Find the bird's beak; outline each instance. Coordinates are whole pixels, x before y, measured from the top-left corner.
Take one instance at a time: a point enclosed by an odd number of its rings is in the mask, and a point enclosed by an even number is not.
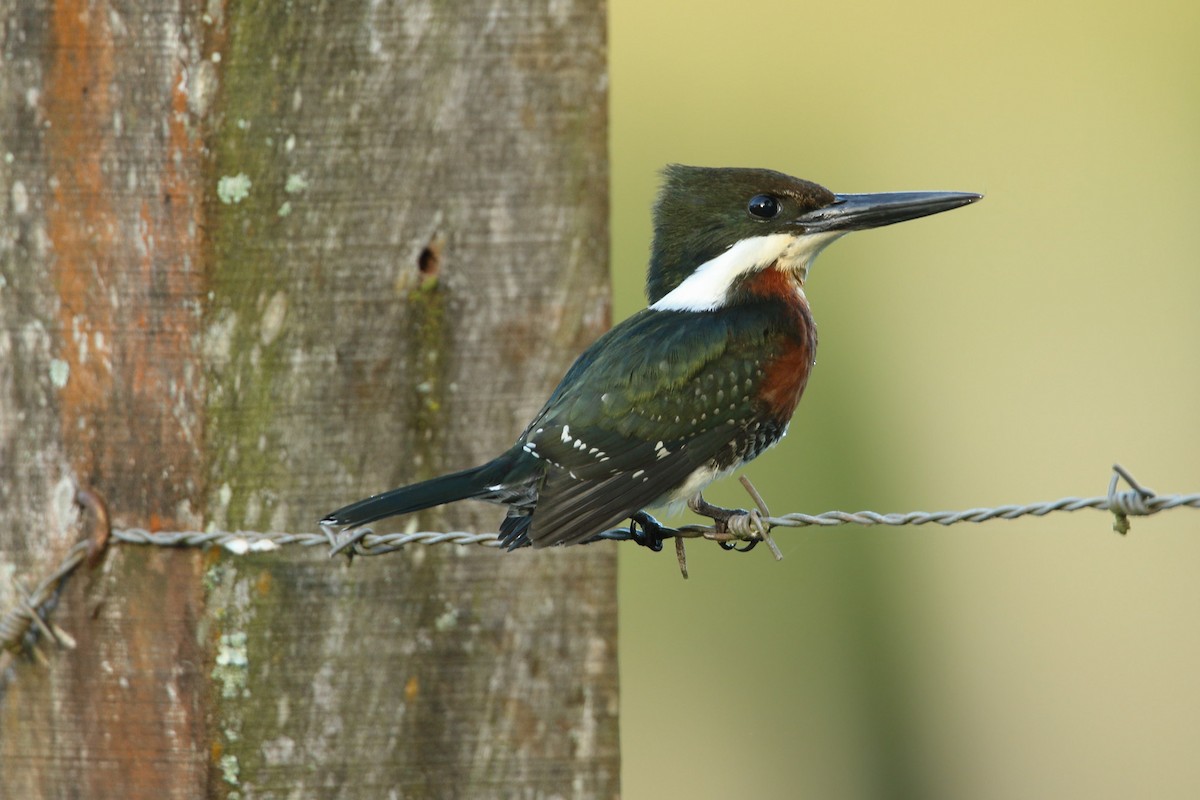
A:
[[[898,193],[837,194],[833,203],[799,216],[796,221],[808,234],[826,232],[848,232],[884,226],[946,211],[972,203],[982,198],[981,194],[958,192],[896,192]]]

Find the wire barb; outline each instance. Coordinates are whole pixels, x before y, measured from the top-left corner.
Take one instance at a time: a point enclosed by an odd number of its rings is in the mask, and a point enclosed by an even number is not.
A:
[[[763,521],[771,516],[765,501],[747,476],[743,476],[738,479],[757,507],[757,514],[750,512],[747,516],[748,521],[752,524],[754,532],[768,545],[776,561],[782,561],[783,555],[770,533],[770,527]]]
[[[1128,516],[1145,516],[1153,512],[1146,503],[1155,498],[1156,494],[1152,490],[1142,487],[1124,467],[1119,464],[1113,464],[1114,473],[1110,481],[1107,496],[1109,510],[1114,514],[1113,530],[1122,535],[1128,534],[1129,528]],[[1133,491],[1123,492],[1115,491],[1121,478]]]
[[[65,648],[74,647],[74,639],[49,619],[49,614],[61,586],[76,568],[87,560],[92,548],[92,541],[86,538],[70,549],[57,568],[31,589],[14,577],[11,585],[19,597],[15,605],[0,615],[0,673],[4,673],[13,654],[28,648],[40,660],[45,660],[34,647],[38,633]]]
[[[95,567],[105,552],[112,534],[107,507],[102,495],[93,489],[77,488],[74,500],[87,514],[87,536],[72,547],[55,570],[38,583],[32,590],[14,576],[11,582],[19,600],[0,615],[0,675],[5,671],[13,655],[27,649],[40,661],[46,661],[36,647],[38,634],[66,649],[75,648],[74,638],[49,620],[49,614],[67,577],[85,561]]]

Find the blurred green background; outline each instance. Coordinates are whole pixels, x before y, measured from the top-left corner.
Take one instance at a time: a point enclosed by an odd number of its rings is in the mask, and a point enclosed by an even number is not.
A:
[[[817,367],[786,442],[746,469],[775,511],[951,509],[1104,494],[1114,460],[1160,492],[1200,492],[1200,5],[1193,3],[758,2],[749,4],[614,0],[610,6],[614,271],[619,319],[640,307],[657,171],[667,162],[776,168],[846,192],[933,189],[981,191],[988,197],[975,207],[842,239],[819,258],[807,289],[822,335]],[[681,581],[672,555],[621,548],[622,791],[625,798],[1179,798],[1200,796],[1200,512],[1178,510],[1134,523],[1125,539],[1098,512],[955,528],[780,530],[784,562],[774,563],[764,548],[739,556],[699,542],[690,546],[691,580]],[[708,499],[745,506],[737,481],[727,480]]]

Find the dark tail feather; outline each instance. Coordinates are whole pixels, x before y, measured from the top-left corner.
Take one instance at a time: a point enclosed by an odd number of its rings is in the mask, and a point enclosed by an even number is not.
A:
[[[330,513],[320,522],[340,526],[360,526],[388,517],[410,513],[456,501],[487,495],[496,478],[496,461],[491,463],[384,492],[351,504]]]
[[[500,545],[510,551],[530,544],[528,533],[532,520],[528,512],[522,513],[510,511],[500,526]]]

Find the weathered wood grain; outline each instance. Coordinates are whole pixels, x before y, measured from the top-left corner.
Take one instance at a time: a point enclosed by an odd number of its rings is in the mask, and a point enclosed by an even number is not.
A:
[[[194,6],[137,2],[0,2],[0,506],[0,605],[16,599],[7,577],[48,571],[82,533],[71,492],[78,482],[104,493],[117,525],[312,530],[319,515],[360,495],[486,459],[512,440],[578,351],[608,324],[604,16],[599,3],[210,3]],[[120,547],[69,582],[54,619],[78,640],[75,651],[45,649],[50,666],[20,660],[0,680],[0,797],[604,797],[618,794],[615,555],[611,546],[511,554],[443,546],[348,563],[290,549],[251,556]],[[420,527],[496,527],[495,508],[463,506],[420,515]]]

